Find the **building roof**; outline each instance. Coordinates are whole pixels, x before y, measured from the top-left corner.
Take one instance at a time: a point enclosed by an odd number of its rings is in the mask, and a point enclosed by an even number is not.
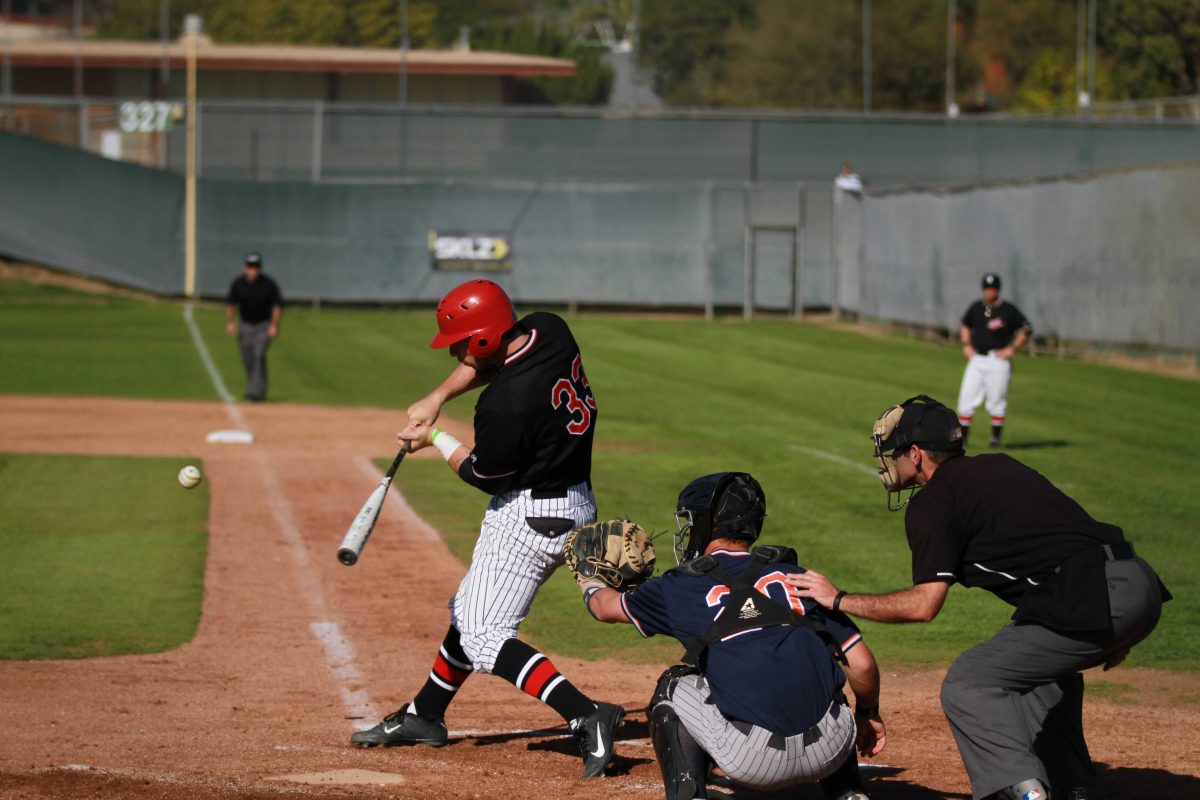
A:
[[[401,50],[393,49],[267,44],[219,44],[202,35],[197,41],[197,69],[204,70],[360,73],[399,73],[401,66]],[[186,46],[182,39],[166,44],[141,41],[59,40],[13,42],[7,49],[13,66],[38,67],[71,67],[78,62],[89,68],[155,68],[161,65],[165,49],[171,68],[183,68],[186,64]],[[577,68],[573,60],[498,52],[459,50],[408,50],[405,57],[405,71],[412,74],[499,75],[515,77],[550,76],[573,76]]]

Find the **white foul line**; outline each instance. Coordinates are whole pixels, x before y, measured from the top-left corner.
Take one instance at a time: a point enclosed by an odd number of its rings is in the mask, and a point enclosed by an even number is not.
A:
[[[365,689],[351,690],[350,686],[364,683],[356,666],[353,647],[341,632],[337,622],[331,620],[332,615],[311,564],[301,534],[265,452],[256,448],[253,453],[258,463],[257,471],[264,485],[268,506],[285,540],[294,567],[293,574],[301,595],[307,602],[311,618],[310,629],[322,648],[327,666],[337,681],[347,717],[374,719],[377,712]],[[195,324],[190,303],[185,303],[183,315],[195,346],[214,388],[223,401],[227,413],[233,423],[242,430],[250,431],[232,395],[225,386]]]
[[[877,470],[859,462],[850,460],[831,452],[795,444],[791,444],[790,448],[795,451],[818,457],[874,476],[877,475]]]

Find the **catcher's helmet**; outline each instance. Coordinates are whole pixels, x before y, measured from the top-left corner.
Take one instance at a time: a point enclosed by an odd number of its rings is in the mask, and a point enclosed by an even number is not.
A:
[[[702,555],[712,539],[727,538],[754,542],[761,532],[765,515],[765,496],[759,483],[750,474],[739,472],[721,472],[697,478],[687,485],[680,493],[675,514],[677,522],[674,547],[677,564]]]
[[[477,358],[486,358],[494,354],[500,346],[503,335],[515,325],[517,320],[511,300],[499,285],[489,280],[479,279],[459,285],[446,294],[438,306],[436,314],[439,330],[430,343],[431,348],[443,348],[469,337],[468,352]]]
[[[918,395],[885,410],[873,424],[872,437],[879,476],[888,494],[888,506],[890,510],[899,510],[903,505],[899,500],[899,492],[914,485],[912,481],[901,483],[895,458],[915,444],[924,450],[963,453],[963,432],[957,413],[927,395]],[[893,493],[896,497],[893,504]]]

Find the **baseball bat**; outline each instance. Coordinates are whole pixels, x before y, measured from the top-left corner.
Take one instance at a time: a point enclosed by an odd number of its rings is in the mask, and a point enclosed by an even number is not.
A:
[[[382,480],[372,492],[351,523],[342,541],[337,554],[339,562],[346,566],[353,566],[360,556],[373,530],[380,514],[388,489],[399,466],[407,452],[407,448],[403,447],[397,454]]]

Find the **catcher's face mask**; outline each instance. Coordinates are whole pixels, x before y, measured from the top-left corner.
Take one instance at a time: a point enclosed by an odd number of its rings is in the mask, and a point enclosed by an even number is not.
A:
[[[962,430],[955,413],[944,405],[926,395],[919,395],[885,410],[874,422],[872,434],[877,471],[887,493],[887,503],[889,511],[898,511],[906,505],[917,485],[916,474],[905,480],[901,474],[897,460],[915,444],[926,450],[962,452]],[[900,494],[905,488],[910,490],[909,496],[901,501]]]
[[[758,482],[747,473],[724,472],[701,477],[691,482],[681,491],[675,513],[677,524],[674,543],[676,562],[682,563],[702,555],[713,538],[731,537],[753,541],[761,531],[765,514],[765,496]]]

